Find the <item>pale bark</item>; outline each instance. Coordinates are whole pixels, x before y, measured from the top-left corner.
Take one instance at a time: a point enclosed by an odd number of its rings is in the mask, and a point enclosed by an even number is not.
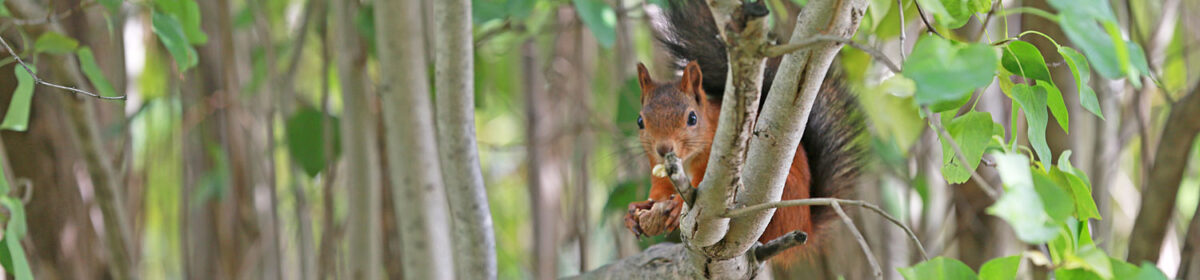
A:
[[[380,78],[379,88],[382,100],[386,130],[390,175],[393,186],[392,193],[402,246],[406,254],[403,258],[405,279],[454,279],[452,255],[444,252],[445,248],[451,248],[449,218],[445,191],[439,165],[427,71],[424,21],[422,23],[421,0],[375,0],[375,7]]]
[[[343,156],[345,167],[347,207],[346,230],[348,275],[342,278],[355,279],[381,279],[382,240],[381,229],[378,221],[381,214],[379,157],[375,143],[376,136],[375,121],[372,117],[365,67],[367,49],[357,32],[353,21],[358,10],[357,0],[344,0],[332,3],[332,14],[329,31],[332,36],[334,55],[340,80],[343,97],[343,113],[341,129]]]
[[[801,135],[801,131],[817,92],[840,44],[827,44],[784,59],[759,125],[754,129],[763,61],[761,50],[766,46],[762,17],[755,17],[754,7],[738,6],[732,1],[709,2],[714,18],[729,47],[730,71],[711,158],[694,205],[684,215],[680,223],[681,236],[689,249],[670,247],[671,253],[648,263],[644,258],[653,253],[663,253],[653,248],[642,253],[580,276],[582,279],[637,278],[647,275],[651,277],[697,277],[715,279],[748,279],[758,277],[762,271],[761,260],[754,259],[752,248],[773,213],[769,210],[733,219],[734,227],[725,215],[736,193],[738,206],[755,205],[779,200],[787,170],[789,157],[778,156],[794,154]],[[865,1],[813,1],[798,18],[798,24],[792,40],[818,34],[852,36],[866,6]],[[761,134],[771,135],[770,139],[750,140],[752,127],[756,138]],[[746,158],[753,159],[743,171],[742,164]],[[777,178],[778,183],[770,184],[765,178]],[[748,148],[751,155],[744,158]]]
[[[452,218],[454,258],[456,273],[461,279],[495,279],[497,275],[495,243],[492,222],[476,143],[474,113],[474,82],[472,28],[470,17],[461,16],[471,14],[471,0],[447,0],[433,2],[437,34],[434,41],[436,83],[437,93],[437,125],[441,170],[445,185]]]
[[[818,46],[784,56],[769,94],[764,102],[763,110],[750,143],[747,157],[755,160],[747,161],[745,177],[746,185],[737,195],[736,206],[746,206],[778,201],[782,194],[784,181],[805,128],[811,109],[833,59],[843,45],[835,43],[825,43]],[[854,0],[845,2],[829,1],[815,1],[808,4],[798,17],[791,41],[795,42],[818,35],[829,35],[851,38],[867,5],[865,1]],[[754,244],[770,221],[773,211],[769,210],[743,218],[734,219],[725,242],[742,250]]]

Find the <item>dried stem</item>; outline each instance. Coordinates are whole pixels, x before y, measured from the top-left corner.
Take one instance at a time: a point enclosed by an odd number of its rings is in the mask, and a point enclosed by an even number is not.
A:
[[[868,261],[872,269],[874,278],[877,279],[882,279],[882,271],[870,248],[866,242],[864,237],[841,207],[837,201],[832,202],[832,207],[854,236]]]
[[[74,92],[85,96],[107,100],[125,100],[127,96],[123,95],[110,97],[101,96],[88,91],[72,87],[64,86],[48,82],[40,78],[30,66],[24,62],[4,39],[0,36],[0,43],[7,51],[18,63],[34,80],[38,84]]]
[[[782,252],[793,247],[804,244],[807,239],[807,233],[797,230],[776,238],[762,245],[752,248],[753,254],[758,261],[765,261]]]

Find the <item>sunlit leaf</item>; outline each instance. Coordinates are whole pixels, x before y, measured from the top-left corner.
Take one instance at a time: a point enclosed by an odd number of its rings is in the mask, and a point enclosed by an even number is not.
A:
[[[82,47],[77,51],[77,55],[80,61],[82,70],[93,86],[97,90],[101,96],[110,97],[118,96],[117,92],[105,76],[103,72],[97,64],[94,58],[92,51],[87,47]]]
[[[1036,47],[1028,42],[1020,41],[1011,41],[1002,52],[1002,66],[1010,72],[1015,73],[1021,76],[1042,81],[1052,81],[1050,73],[1046,65],[1044,58]]]
[[[1072,166],[1068,159],[1072,151],[1067,150],[1061,154],[1056,167],[1051,170],[1050,174],[1059,185],[1068,187],[1073,198],[1076,211],[1075,215],[1079,220],[1096,219],[1101,219],[1098,209],[1092,197],[1090,184],[1085,177],[1081,177],[1082,171]]]
[[[1057,50],[1062,56],[1070,69],[1076,82],[1076,88],[1078,89],[1080,102],[1083,108],[1094,114],[1104,120],[1104,117],[1100,105],[1095,92],[1089,85],[1091,73],[1090,65],[1085,57],[1077,51],[1069,47],[1061,46]]]
[[[1038,82],[1037,86],[1044,89],[1047,92],[1046,99],[1047,106],[1051,114],[1059,125],[1065,132],[1069,133],[1069,121],[1068,110],[1061,92],[1057,86],[1050,82]]]
[[[1004,184],[1005,192],[994,204],[987,209],[988,213],[1002,218],[1011,226],[1019,239],[1028,243],[1039,244],[1052,240],[1058,236],[1059,227],[1046,212],[1041,198],[1035,189],[1034,180],[1028,158],[1021,154],[1009,154],[993,153],[993,157],[997,164],[997,169]]]
[[[48,31],[38,37],[34,44],[34,49],[36,52],[40,52],[56,54],[65,54],[73,52],[78,46],[78,41],[72,38],[56,32]]]
[[[985,86],[991,83],[993,79],[993,71],[996,67],[998,60],[995,52],[987,44],[959,44],[935,36],[925,35],[918,41],[912,53],[904,65],[903,75],[915,81],[917,88],[915,99],[921,105],[927,105],[942,101],[958,100],[971,93],[974,89]]]
[[[954,184],[966,182],[971,177],[971,172],[977,168],[984,152],[991,138],[993,122],[990,114],[986,112],[972,111],[949,122],[945,127],[954,141],[961,149],[968,162],[964,165],[959,159],[949,141],[942,139],[943,163],[942,171],[943,175],[948,182]]]
[[[13,94],[3,121],[0,125],[0,129],[19,131],[26,131],[29,119],[33,91],[36,83],[33,77],[21,67],[15,67],[13,71],[16,77],[17,85]],[[31,64],[30,66],[31,70],[36,70]]]
[[[1027,134],[1030,145],[1033,147],[1039,160],[1043,162],[1043,166],[1047,168],[1050,166],[1052,155],[1046,140],[1045,136],[1048,119],[1046,100],[1048,93],[1044,85],[1040,84],[1032,87],[1024,84],[1018,84],[1013,87],[1011,94],[1013,100],[1019,104],[1023,112],[1027,122]]]
[[[914,280],[918,279],[925,280],[961,280],[978,279],[973,270],[958,260],[939,256],[911,267],[898,269],[901,274],[905,279]]]
[[[1017,271],[1019,267],[1022,256],[1020,254],[1011,256],[993,259],[983,264],[980,269],[979,276],[979,280],[1008,280],[1015,279]]]

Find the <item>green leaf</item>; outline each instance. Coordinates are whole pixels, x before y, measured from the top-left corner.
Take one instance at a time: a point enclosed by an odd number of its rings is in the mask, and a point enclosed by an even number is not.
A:
[[[1065,132],[1069,133],[1069,117],[1065,102],[1061,92],[1056,85],[1051,82],[1038,82],[1038,86],[1043,87],[1047,93],[1047,105],[1052,115],[1060,126]]]
[[[102,0],[98,1],[104,6],[105,6],[111,15],[118,15],[123,0]]]
[[[315,176],[323,170],[328,162],[324,155],[325,147],[324,122],[322,112],[310,107],[304,107],[293,114],[286,122],[285,126],[288,151],[291,157],[310,177]],[[329,132],[334,141],[332,146],[335,158],[340,152],[339,122],[336,117],[331,119],[332,127]]]
[[[1015,73],[1021,76],[1042,81],[1052,82],[1051,76],[1045,62],[1044,58],[1036,47],[1028,42],[1020,41],[1011,41],[1002,52],[1002,66],[1010,72]]]
[[[1003,257],[994,259],[987,262],[981,266],[979,274],[979,280],[1006,280],[1015,279],[1021,260],[1022,255],[1012,255],[1014,256]]]
[[[9,213],[9,218],[4,230],[4,234],[1,246],[5,247],[0,252],[0,262],[5,268],[5,270],[13,274],[17,280],[29,280],[33,279],[32,273],[20,242],[27,232],[27,226],[23,203],[18,199],[6,196],[0,196],[0,204],[7,208]]]
[[[971,177],[971,171],[976,169],[990,140],[994,123],[990,114],[986,112],[972,111],[949,122],[945,127],[954,141],[958,144],[968,161],[965,166],[960,161],[949,141],[942,139],[943,163],[942,171],[943,175],[948,182],[954,184],[966,182]]]
[[[911,267],[905,268],[898,268],[898,270],[905,279],[914,280],[912,279],[932,280],[953,279],[957,280],[978,279],[973,270],[959,260],[939,256]]]
[[[994,76],[993,72],[998,62],[995,52],[986,44],[958,44],[935,36],[925,35],[917,42],[913,52],[904,64],[903,75],[913,80],[917,86],[915,100],[921,105],[927,105],[943,101],[958,100],[971,93],[974,89],[985,86],[991,83]]]
[[[1094,114],[1104,120],[1104,118],[1097,96],[1093,89],[1089,87],[1089,82],[1091,73],[1090,66],[1086,58],[1076,50],[1069,47],[1061,46],[1057,50],[1062,56],[1070,69],[1075,80],[1079,95],[1080,102],[1083,108]]]
[[[1107,2],[1097,2],[1093,0],[1049,0],[1048,3],[1057,10],[1076,14],[1089,19],[1095,19],[1103,21],[1116,21],[1116,18],[1111,8]]]
[[[34,44],[34,48],[35,52],[49,53],[54,54],[65,54],[73,52],[78,46],[78,41],[72,38],[56,32],[48,31],[38,37]]]
[[[11,16],[11,14],[7,9],[4,4],[5,0],[0,0],[0,17],[7,17]]]
[[[14,68],[17,84],[3,121],[0,125],[0,129],[19,131],[26,131],[28,123],[31,105],[31,101],[35,84],[35,79],[24,69],[18,66]],[[36,71],[31,64],[30,69]]]
[[[178,71],[182,72],[194,66],[198,63],[198,57],[196,52],[189,42],[180,24],[175,18],[155,10],[152,14],[152,29],[174,59],[178,68]]]
[[[189,42],[194,45],[201,45],[206,43],[208,39],[201,26],[201,14],[198,4],[193,0],[181,0],[182,2],[180,7],[181,9],[172,13],[182,25],[182,29]]]
[[[1032,87],[1024,84],[1017,84],[1012,89],[1011,96],[1020,106],[1024,113],[1027,123],[1027,134],[1030,144],[1034,149],[1038,157],[1043,163],[1043,168],[1049,168],[1052,155],[1046,140],[1045,135],[1048,120],[1047,107],[1046,101],[1048,93],[1044,85],[1040,84]]]
[[[1080,247],[1074,255],[1070,255],[1064,256],[1064,262],[1062,265],[1064,269],[1081,268],[1091,272],[1103,279],[1112,279],[1114,275],[1112,266],[1106,253],[1093,245],[1080,246]]]
[[[1069,189],[1074,201],[1076,218],[1085,221],[1088,219],[1101,219],[1094,201],[1091,194],[1091,187],[1089,181],[1078,175],[1083,173],[1082,170],[1072,167],[1069,161],[1070,150],[1063,152],[1060,156],[1056,168],[1052,169],[1050,174],[1060,186],[1067,186]]]
[[[1038,84],[1048,84],[1046,88],[1048,90],[1047,103],[1052,114],[1064,131],[1069,132],[1069,119],[1068,112],[1060,91],[1054,83],[1045,62],[1044,58],[1036,47],[1028,42],[1020,41],[1013,41],[1007,45],[1002,53],[1001,63],[1005,70],[1020,76],[1036,80]]]
[[[110,97],[118,96],[116,91],[105,76],[103,72],[97,64],[95,60],[92,51],[87,46],[80,48],[77,52],[77,56],[79,57],[82,69],[85,75],[97,90],[101,96]]]
[[[1066,12],[1059,15],[1059,24],[1065,34],[1087,57],[1091,63],[1101,75],[1108,79],[1117,79],[1123,76],[1123,71],[1121,62],[1118,58],[1116,49],[1111,38],[1106,31],[1099,26],[1095,21],[1075,13]]]
[[[1041,170],[1034,170],[1032,173],[1034,180],[1035,190],[1043,204],[1044,209],[1046,213],[1053,221],[1057,223],[1065,220],[1072,215],[1075,209],[1072,196],[1060,186],[1045,172]]]
[[[1018,238],[1028,243],[1039,244],[1055,239],[1059,232],[1059,227],[1046,212],[1041,198],[1035,189],[1033,177],[1028,159],[1023,154],[1011,154],[993,153],[993,157],[997,163],[997,169],[1004,184],[1005,192],[994,204],[987,209],[988,213],[1002,218],[1012,226]]]
[[[581,19],[597,40],[603,47],[608,48],[612,46],[615,40],[615,13],[606,1],[600,0],[571,0],[575,8]]]

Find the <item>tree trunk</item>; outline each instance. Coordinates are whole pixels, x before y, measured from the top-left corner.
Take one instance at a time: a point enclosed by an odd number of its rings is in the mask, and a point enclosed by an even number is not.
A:
[[[367,49],[356,30],[354,20],[358,10],[358,0],[333,1],[330,31],[334,45],[333,51],[342,88],[343,100],[343,113],[341,129],[343,159],[346,163],[347,209],[346,229],[348,276],[342,276],[351,279],[380,279],[382,244],[381,228],[378,222],[381,209],[379,195],[381,190],[379,164],[379,155],[374,146],[376,136],[375,121],[371,116],[371,103],[367,86],[368,78],[366,74]]]
[[[464,279],[495,279],[497,275],[496,251],[492,220],[478,154],[475,133],[474,108],[474,73],[472,25],[470,18],[462,15],[471,14],[471,0],[447,0],[433,2],[437,33],[431,35],[434,39],[437,98],[437,125],[441,170],[441,174],[445,180],[447,196],[450,207],[453,227],[454,262],[457,268],[455,274]]]
[[[1165,122],[1165,127],[1157,147],[1156,157],[1148,175],[1148,184],[1143,187],[1142,203],[1136,219],[1130,238],[1128,262],[1139,263],[1144,261],[1157,262],[1165,234],[1175,208],[1177,195],[1193,142],[1200,131],[1200,109],[1200,87],[1198,87],[1171,106],[1169,117]]]
[[[405,279],[454,279],[453,253],[444,252],[445,248],[451,248],[449,217],[445,191],[439,165],[438,151],[427,72],[425,29],[426,23],[422,21],[421,0],[376,0],[375,4],[380,80],[380,86],[386,130],[389,167],[401,243],[406,255],[403,259]],[[455,174],[455,176],[471,176],[468,174]]]

